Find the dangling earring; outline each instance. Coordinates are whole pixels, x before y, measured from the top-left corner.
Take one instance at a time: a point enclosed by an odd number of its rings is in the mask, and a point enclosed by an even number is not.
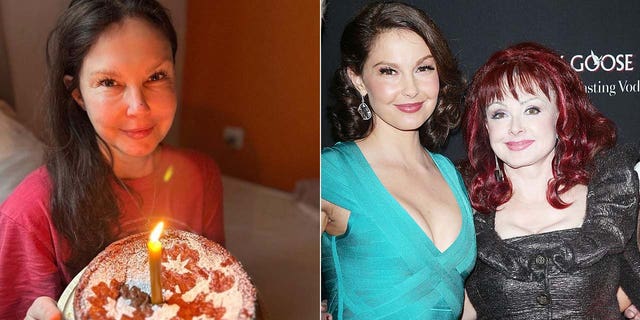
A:
[[[372,115],[371,111],[367,104],[365,103],[364,99],[364,95],[361,95],[361,103],[358,107],[357,110],[363,120],[367,120],[371,119]]]
[[[502,182],[504,179],[502,171],[500,169],[497,157],[494,153],[495,163],[495,168],[494,173],[495,177],[498,182]]]

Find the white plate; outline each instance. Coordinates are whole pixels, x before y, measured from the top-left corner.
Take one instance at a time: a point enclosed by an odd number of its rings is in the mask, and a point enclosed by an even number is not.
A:
[[[75,289],[78,284],[80,278],[86,268],[82,269],[72,280],[65,289],[59,299],[57,304],[58,308],[62,311],[62,315],[64,320],[74,320],[74,313],[73,309],[74,297]]]

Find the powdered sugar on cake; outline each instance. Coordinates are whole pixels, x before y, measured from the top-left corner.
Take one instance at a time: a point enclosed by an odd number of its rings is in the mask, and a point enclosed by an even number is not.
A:
[[[149,302],[149,270],[146,243],[149,234],[144,234],[128,237],[111,245],[90,264],[80,282],[74,306],[78,318],[99,317],[118,319],[123,315],[136,319],[169,319],[173,318],[210,319],[253,319],[255,312],[255,290],[241,264],[219,245],[194,234],[180,231],[171,230],[166,232],[161,239],[163,248],[162,261],[162,280],[164,304],[152,306]]]
[[[168,259],[168,261],[162,263],[163,268],[167,269],[168,271],[173,272],[179,274],[184,274],[190,272],[189,270],[185,268],[186,265],[189,261],[189,259],[184,260],[180,259],[182,258],[180,253],[176,259]]]
[[[110,297],[107,298],[107,303],[104,307],[107,311],[107,316],[115,319],[119,319],[123,316],[133,317],[133,314],[136,310],[131,304],[129,300],[121,297],[118,297],[116,301]]]
[[[178,305],[171,305],[163,304],[163,305],[158,308],[158,306],[154,307],[154,312],[153,316],[157,319],[170,319],[174,317],[177,317],[178,312],[180,308]]]

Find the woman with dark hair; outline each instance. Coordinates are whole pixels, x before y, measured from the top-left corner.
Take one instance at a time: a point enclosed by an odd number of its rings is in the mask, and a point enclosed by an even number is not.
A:
[[[160,144],[171,126],[177,106],[174,59],[177,47],[175,30],[165,9],[154,0],[76,0],[63,12],[47,41],[48,85],[46,91],[48,99],[45,112],[47,135],[46,164],[28,176],[0,208],[0,318],[24,318],[30,305],[27,318],[48,318],[59,314],[54,301],[75,275],[99,252],[115,240],[130,234],[148,230],[160,219],[172,227],[198,233],[220,243],[224,242],[222,216],[222,189],[219,170],[213,160],[199,153],[181,150]]]
[[[522,43],[495,53],[476,73],[468,92],[464,134],[472,175],[469,187],[471,203],[478,212],[475,216],[478,262],[466,285],[469,304],[465,304],[465,318],[500,319],[617,319],[629,304],[626,293],[638,302],[636,266],[629,262],[639,253],[624,250],[630,248],[638,207],[638,178],[632,167],[638,160],[638,150],[629,146],[614,147],[616,139],[615,125],[592,105],[576,72],[556,53],[536,43]]]
[[[388,2],[368,4],[346,27],[341,40],[342,65],[336,73],[335,88],[338,103],[329,110],[335,135],[340,142],[322,151],[322,212],[323,216],[322,253],[322,279],[329,312],[337,319],[371,319],[386,318],[419,319],[456,319],[461,313],[464,293],[463,284],[475,262],[475,245],[471,209],[461,178],[450,161],[434,151],[444,144],[449,132],[459,124],[462,114],[461,96],[465,87],[455,60],[442,34],[428,16],[420,10],[402,3]]]

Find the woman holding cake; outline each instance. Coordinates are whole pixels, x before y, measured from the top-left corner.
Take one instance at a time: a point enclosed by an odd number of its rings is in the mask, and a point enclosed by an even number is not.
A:
[[[224,244],[222,204],[222,189],[219,169],[211,159],[198,153],[174,148],[160,144],[171,126],[176,109],[175,72],[174,59],[177,47],[175,30],[165,9],[154,0],[74,0],[61,16],[47,43],[48,82],[47,91],[48,102],[45,112],[48,143],[45,165],[29,175],[0,208],[0,318],[24,318],[28,308],[27,318],[52,318],[61,315],[55,307],[55,301],[69,282],[92,258],[111,242],[130,234],[150,230],[155,222],[162,220],[171,227],[197,233]]]
[[[461,313],[464,294],[463,285],[475,262],[475,241],[470,204],[460,176],[448,159],[432,151],[443,145],[450,131],[460,123],[464,84],[455,60],[441,32],[424,12],[404,4],[392,2],[368,4],[346,27],[341,38],[342,65],[336,74],[335,86],[338,103],[329,111],[334,132],[340,142],[322,151],[322,209],[327,221],[322,238],[322,279],[329,310],[334,319],[377,319],[382,317],[404,319],[456,319]]]
[[[476,267],[466,283],[467,300],[464,319],[621,319],[621,311],[629,306],[628,294],[635,303],[640,302],[637,288],[640,283],[638,251],[632,236],[638,211],[638,179],[633,167],[639,159],[637,148],[628,146],[614,147],[616,136],[614,124],[606,118],[590,103],[581,81],[570,65],[554,52],[538,44],[522,43],[496,53],[476,73],[467,95],[464,133],[472,174],[469,185],[470,200],[478,212],[475,216],[478,256]]]

